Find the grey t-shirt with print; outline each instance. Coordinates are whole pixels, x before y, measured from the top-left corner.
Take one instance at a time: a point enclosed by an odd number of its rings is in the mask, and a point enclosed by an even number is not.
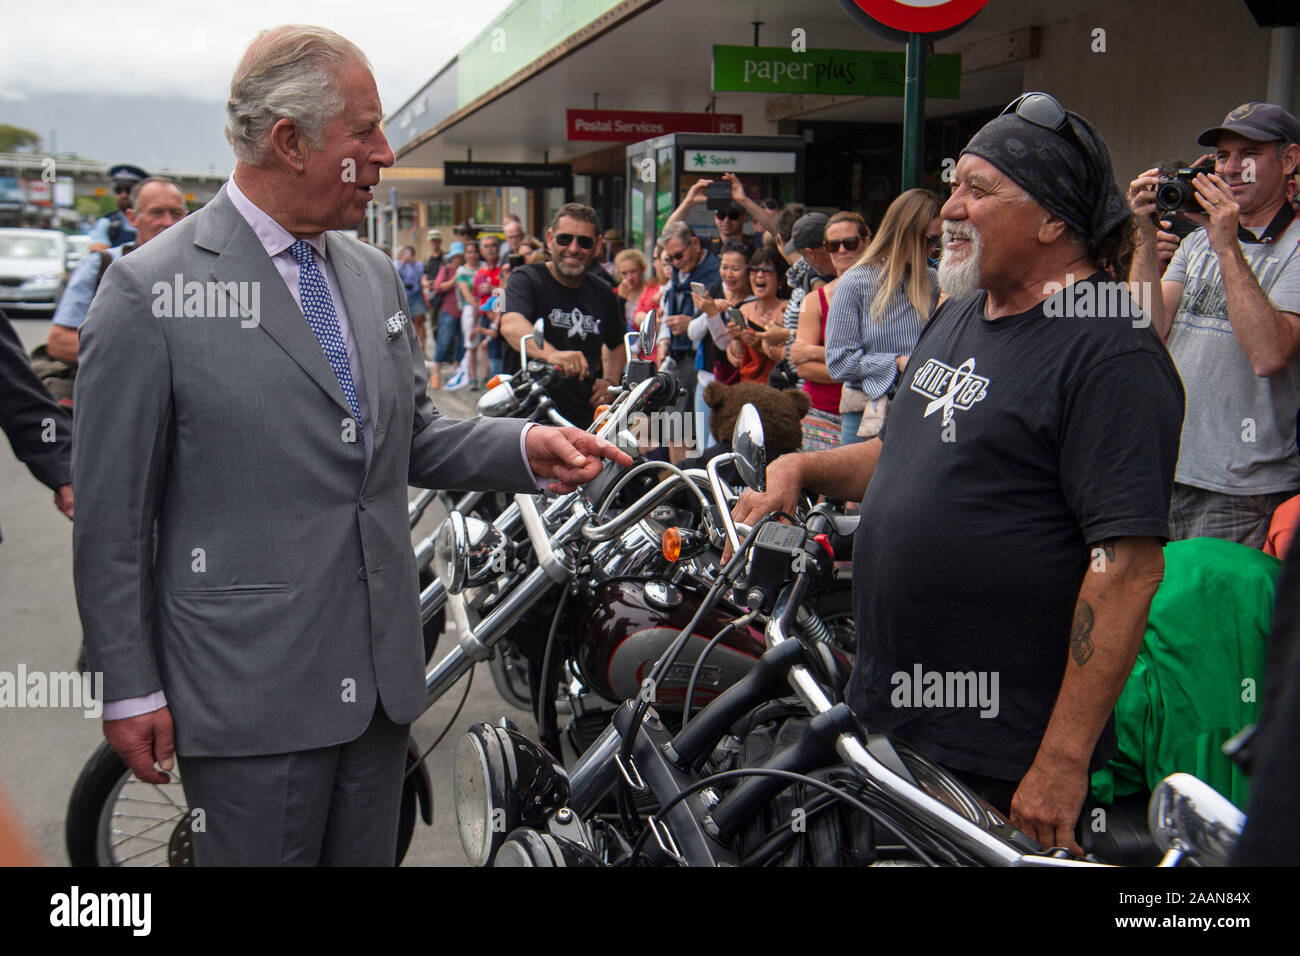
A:
[[[1184,384],[1187,402],[1175,481],[1215,492],[1238,495],[1257,495],[1300,489],[1300,460],[1296,445],[1297,411],[1300,406],[1300,356],[1294,357],[1283,372],[1268,378],[1257,377],[1230,325],[1219,263],[1203,227],[1183,239],[1162,280],[1183,282],[1183,291],[1167,344]],[[1243,255],[1274,308],[1300,314],[1300,221],[1299,217],[1270,244],[1242,243]]]

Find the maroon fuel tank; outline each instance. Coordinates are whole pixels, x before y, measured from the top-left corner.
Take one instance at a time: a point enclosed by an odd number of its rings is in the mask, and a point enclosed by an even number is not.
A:
[[[577,635],[576,660],[591,689],[614,702],[634,697],[660,657],[690,621],[705,594],[704,590],[687,590],[658,579],[627,578],[608,581],[597,588],[587,605],[587,613]],[[693,706],[702,707],[750,671],[766,647],[759,631],[746,627],[728,634],[710,653],[697,680]],[[709,641],[741,611],[720,601],[698,624],[692,636],[657,689],[655,701],[668,706],[683,704],[692,668]],[[674,592],[681,600],[673,601]]]

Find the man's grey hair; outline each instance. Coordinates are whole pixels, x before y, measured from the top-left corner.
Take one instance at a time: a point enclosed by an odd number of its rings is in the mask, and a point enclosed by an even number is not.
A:
[[[158,183],[170,186],[178,192],[184,201],[184,192],[176,182],[168,178],[160,176],[150,176],[136,183],[129,192],[131,207],[136,213],[140,213],[140,198],[146,185],[153,183]]]
[[[666,225],[660,237],[660,241],[664,243],[672,239],[677,239],[687,245],[697,235],[687,222],[679,220]]]
[[[259,166],[266,158],[270,129],[282,118],[290,119],[302,132],[313,150],[322,147],[325,127],[343,111],[345,102],[336,77],[340,69],[351,61],[371,66],[358,46],[333,31],[321,27],[290,24],[263,31],[252,40],[231,80],[225,134],[239,161]]]

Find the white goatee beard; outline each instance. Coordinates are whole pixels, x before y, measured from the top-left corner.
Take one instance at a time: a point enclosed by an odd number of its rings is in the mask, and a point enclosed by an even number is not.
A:
[[[938,267],[938,276],[940,287],[950,297],[956,299],[966,298],[973,295],[981,289],[980,258],[982,250],[978,233],[971,229],[968,234],[961,237],[969,239],[970,244],[963,262],[955,263],[948,254],[946,245]],[[950,233],[946,238],[952,238]]]

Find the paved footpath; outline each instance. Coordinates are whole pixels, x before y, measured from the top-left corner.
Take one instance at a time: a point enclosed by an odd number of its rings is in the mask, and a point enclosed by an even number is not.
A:
[[[0,670],[15,674],[21,663],[29,673],[72,670],[75,666],[81,635],[72,582],[71,525],[53,506],[51,492],[33,479],[6,442],[0,445]],[[67,801],[82,766],[102,738],[99,720],[86,718],[80,710],[4,709],[0,710],[0,785],[18,816],[28,824],[30,844],[46,863],[63,866],[68,863],[64,845],[64,823]],[[477,668],[471,693],[455,725],[429,759],[435,790],[434,826],[418,823],[405,865],[463,866],[465,862],[456,831],[451,778],[456,742],[470,724],[509,715],[527,729],[532,723],[527,714],[506,704],[496,692],[486,667]],[[446,728],[462,693],[463,680],[416,723],[412,732],[423,750]],[[479,394],[467,391],[434,393],[434,401],[445,415],[469,417]],[[50,324],[46,321],[18,320],[13,323],[29,350],[44,340]],[[431,533],[442,516],[434,507],[417,528],[413,540]],[[447,633],[439,646],[445,650],[452,642]]]

